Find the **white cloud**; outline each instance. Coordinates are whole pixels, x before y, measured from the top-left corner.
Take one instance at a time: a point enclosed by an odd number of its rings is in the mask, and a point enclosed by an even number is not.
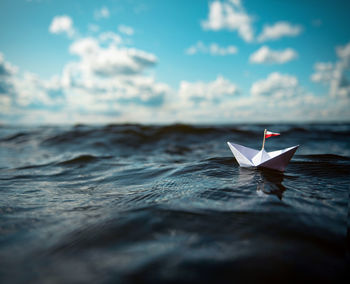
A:
[[[6,62],[2,53],[0,51],[0,76],[10,76],[14,74],[18,71],[18,68],[15,66],[14,66],[8,62]]]
[[[204,82],[200,81],[196,82],[181,81],[179,89],[179,96],[183,101],[188,102],[193,102],[195,103],[203,101],[220,102],[225,98],[234,96],[239,93],[237,86],[233,83],[221,76],[218,76],[215,81],[208,82]]]
[[[166,84],[156,82],[155,78],[145,75],[143,71],[156,64],[157,60],[156,55],[134,48],[128,48],[121,46],[122,40],[119,35],[109,32],[105,32],[93,37],[81,38],[73,42],[70,47],[70,52],[78,56],[80,61],[70,62],[64,68],[61,79],[61,84],[65,91],[68,104],[73,107],[85,109],[92,112],[109,113],[113,113],[119,116],[125,115],[128,111],[128,106],[142,106],[146,108],[161,107],[171,90]],[[134,113],[135,118],[138,113]]]
[[[341,60],[344,63],[345,67],[349,68],[350,60],[350,42],[344,46],[339,46],[336,48],[336,52],[338,56]]]
[[[165,84],[156,82],[154,78],[145,76],[119,77],[99,77],[92,74],[84,73],[85,70],[77,70],[73,75],[78,75],[79,79],[75,78],[71,78],[73,83],[67,85],[66,90],[67,101],[70,106],[76,109],[82,109],[94,112],[98,111],[103,113],[113,109],[117,110],[121,113],[128,112],[130,106],[134,107],[135,105],[142,106],[146,108],[160,108],[163,104],[166,96],[171,89]]]
[[[335,100],[329,100],[326,96],[318,97],[304,91],[300,86],[296,77],[277,73],[270,74],[266,79],[255,82],[251,89],[251,95],[243,95],[236,84],[221,76],[212,81],[200,81],[190,82],[185,80],[180,83],[177,90],[173,90],[166,84],[156,81],[154,77],[147,76],[142,73],[130,74],[111,74],[107,76],[101,76],[95,73],[93,68],[85,64],[83,56],[109,48],[99,40],[100,36],[81,41],[76,51],[82,54],[77,61],[67,62],[61,75],[55,76],[49,80],[43,80],[39,76],[30,73],[8,72],[0,77],[0,86],[5,93],[0,95],[0,120],[4,123],[14,122],[21,123],[74,123],[78,122],[89,123],[101,123],[116,122],[171,123],[177,121],[192,123],[206,123],[236,121],[278,121],[328,120],[334,118],[350,119],[348,112],[349,101],[342,98]],[[347,49],[339,49],[341,56],[347,56]],[[2,55],[2,65],[13,66],[4,60]],[[321,67],[326,70],[334,65]],[[7,82],[8,86],[2,83]]]
[[[70,48],[70,53],[78,55],[81,59],[80,63],[80,68],[101,76],[130,75],[140,73],[146,68],[155,65],[157,61],[156,55],[144,51],[133,48],[119,47],[119,36],[110,32],[108,33],[104,33],[99,36],[100,40],[92,37],[82,38],[73,42]],[[105,47],[101,46],[101,40],[105,41],[111,38],[111,42]]]
[[[1,96],[0,94],[0,111],[2,114],[7,113],[10,111],[11,102],[11,98],[7,96]]]
[[[331,81],[333,76],[332,75],[334,67],[333,63],[329,62],[319,62],[314,65],[314,69],[316,70],[316,73],[312,74],[311,79],[312,81],[327,84]]]
[[[215,0],[209,4],[209,12],[208,19],[201,22],[202,29],[209,30],[217,31],[225,29],[232,31],[237,31],[240,36],[247,42],[253,41],[254,35],[252,24],[253,18],[245,12],[245,10],[240,1],[221,1]]]
[[[53,81],[43,81],[37,75],[28,72],[20,73],[18,68],[7,62],[5,60],[2,54],[0,54],[0,70],[8,70],[5,72],[0,73],[0,100],[7,104],[0,107],[0,111],[5,111],[10,105],[21,108],[34,105],[41,106],[50,106],[59,104],[62,98],[56,97],[55,91],[57,91]]]
[[[288,97],[292,97],[300,93],[300,90],[298,80],[295,76],[273,72],[265,79],[260,80],[252,84],[251,90],[251,94],[257,97],[261,96],[270,97],[275,99],[279,99]]]
[[[94,16],[96,20],[100,19],[105,18],[105,19],[110,17],[110,12],[108,8],[104,6],[94,12]]]
[[[237,85],[224,77],[219,75],[215,80],[207,82],[205,81],[200,81],[190,82],[185,80],[180,82],[178,90],[172,96],[168,101],[167,115],[169,121],[169,115],[172,120],[189,123],[204,123],[209,122],[224,121],[233,115],[232,110],[237,108],[231,106],[241,97],[239,89]]]
[[[344,46],[340,46],[336,47],[336,52],[338,59],[335,63],[329,62],[318,62],[314,65],[315,73],[311,75],[311,80],[314,82],[318,82],[323,84],[329,86],[329,95],[332,97],[337,97],[350,98],[350,81],[346,74],[350,69],[350,42]]]
[[[297,58],[298,56],[297,52],[293,49],[291,48],[287,48],[283,50],[272,50],[268,47],[267,46],[263,46],[255,52],[250,56],[250,62],[253,63],[260,64],[264,63],[269,64],[282,64],[288,62]]]
[[[300,25],[294,25],[288,22],[282,21],[278,22],[277,22],[273,25],[265,25],[261,34],[257,37],[258,42],[262,42],[270,40],[276,40],[281,38],[282,37],[294,37],[298,35],[302,32],[302,26]]]
[[[211,43],[211,44],[207,46],[200,41],[198,41],[195,45],[191,46],[186,50],[186,54],[191,55],[193,55],[199,53],[208,53],[212,55],[218,55],[222,56],[236,54],[237,52],[237,48],[236,46],[230,45],[226,47],[221,47],[217,44],[215,43]]]
[[[55,16],[52,21],[49,28],[50,33],[57,34],[64,33],[71,37],[75,34],[75,30],[73,25],[73,21],[70,17],[66,15],[61,15],[63,16]]]
[[[92,37],[87,37],[89,38],[84,38],[74,41],[72,45],[71,43],[70,50],[70,52],[73,54],[78,54],[76,55],[83,56],[89,54],[93,54],[97,52],[99,48],[99,45],[98,40]]]
[[[161,109],[171,90],[167,84],[157,82],[152,76],[145,75],[144,71],[155,65],[158,59],[155,55],[136,48],[130,48],[122,46],[122,37],[112,32],[105,32],[92,37],[79,38],[72,41],[69,50],[72,54],[77,55],[78,59],[65,64],[61,75],[57,75],[49,80],[44,80],[34,74],[27,72],[20,74],[16,74],[17,68],[6,62],[2,54],[0,54],[0,100],[3,104],[0,108],[3,113],[16,113],[21,117],[31,117],[35,119],[45,116],[60,117],[56,122],[72,122],[72,120],[67,121],[67,117],[73,117],[87,121],[107,121],[113,119],[137,121],[140,113],[149,113],[148,120],[152,117],[153,108]],[[54,111],[58,111],[64,115],[60,116]],[[139,112],[133,112],[137,108]]]
[[[221,47],[217,44],[216,43],[212,43],[209,48],[210,52],[210,54],[215,55],[224,55],[233,54],[237,53],[237,47],[236,47],[232,45],[225,47]]]
[[[13,96],[13,88],[14,90],[13,82],[13,78],[18,71],[18,68],[15,66],[6,61],[2,53],[0,53],[0,117],[2,113],[3,114],[7,113],[10,109],[11,103],[11,96]]]
[[[14,79],[14,93],[16,97],[16,104],[22,107],[26,107],[30,105],[45,106],[51,106],[56,105],[63,102],[61,94],[56,98],[55,91],[57,91],[56,86],[53,85],[51,81],[45,81],[35,74],[26,72],[21,76]]]
[[[119,32],[127,35],[130,36],[134,34],[134,29],[131,27],[124,25],[120,25],[119,24],[118,29]]]

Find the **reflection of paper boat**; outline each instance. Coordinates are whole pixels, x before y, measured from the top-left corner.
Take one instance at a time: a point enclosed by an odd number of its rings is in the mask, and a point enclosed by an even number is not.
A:
[[[270,152],[266,152],[263,148],[261,151],[250,148],[229,142],[227,143],[240,166],[243,167],[260,167],[272,169],[280,171],[284,171],[287,165],[299,146],[299,145],[280,150]]]

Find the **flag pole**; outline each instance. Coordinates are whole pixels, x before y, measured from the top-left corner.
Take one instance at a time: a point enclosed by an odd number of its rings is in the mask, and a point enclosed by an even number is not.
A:
[[[263,150],[264,149],[265,139],[267,129],[264,130],[264,135],[263,140],[262,149],[260,150]]]

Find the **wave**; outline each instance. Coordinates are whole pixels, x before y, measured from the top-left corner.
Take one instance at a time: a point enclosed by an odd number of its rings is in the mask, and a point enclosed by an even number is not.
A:
[[[21,130],[0,138],[0,143],[24,143],[31,139],[43,146],[68,146],[75,147],[84,146],[109,148],[116,144],[129,146],[134,148],[155,143],[166,142],[181,144],[185,143],[201,142],[218,139],[222,140],[233,139],[246,142],[253,140],[260,140],[263,128],[279,129],[283,135],[273,141],[281,141],[285,138],[289,140],[299,137],[301,142],[312,139],[316,142],[315,140],[328,138],[341,140],[345,141],[350,135],[349,126],[333,127],[328,125],[324,126],[304,126],[282,125],[278,126],[272,125],[247,125],[243,124],[235,125],[200,125],[180,124],[164,125],[120,124],[110,124],[102,126],[77,125],[73,127],[43,127],[30,130]],[[188,149],[178,149],[174,151],[185,152]],[[9,129],[11,133],[15,129]],[[269,140],[269,144],[274,142]],[[172,152],[171,148],[168,152]]]
[[[23,132],[19,132],[14,134],[13,134],[0,139],[0,142],[20,142],[27,141],[27,139],[34,133],[28,132],[30,133]]]
[[[149,126],[134,124],[122,124],[120,125],[109,125],[101,127],[81,126],[77,126],[72,129],[47,137],[46,137],[41,141],[42,145],[46,146],[62,144],[83,142],[87,139],[100,140],[106,140],[111,143],[126,143],[132,145],[139,143],[152,143],[167,139],[178,139],[176,140],[195,138],[203,138],[214,137],[218,135],[237,135],[247,137],[256,133],[253,131],[241,129],[240,127],[228,127],[218,126],[214,127],[208,126],[196,126],[184,124],[178,124],[163,126]]]
[[[36,282],[85,282],[90,279],[104,282],[133,283],[142,281],[151,283],[180,282],[184,279],[193,282],[217,282],[226,276],[230,279],[248,275],[257,278],[237,282],[266,282],[266,275],[276,278],[276,271],[291,271],[296,275],[303,273],[313,279],[331,282],[343,273],[344,222],[348,212],[348,194],[350,170],[350,149],[346,135],[348,126],[336,126],[334,131],[343,135],[326,135],[331,126],[309,125],[284,125],[279,132],[288,134],[267,140],[267,148],[272,150],[302,144],[284,173],[269,170],[240,168],[226,144],[230,140],[254,148],[261,147],[263,127],[277,131],[278,127],[266,125],[198,125],[176,124],[164,126],[129,124],[100,126],[78,125],[73,127],[57,126],[10,128],[4,126],[0,134],[0,184],[3,203],[0,207],[0,247],[1,255],[0,282],[22,283],[25,278]],[[285,275],[271,280],[285,281]],[[266,270],[266,261],[273,264]],[[23,268],[18,275],[18,267]]]
[[[333,154],[313,154],[309,155],[299,155],[297,156],[301,157],[305,159],[308,159],[322,161],[350,161],[350,157],[346,156],[339,155]]]
[[[77,157],[63,161],[58,163],[58,165],[68,165],[83,164],[87,164],[92,163],[98,160],[103,159],[107,159],[112,157],[109,156],[99,157],[92,155],[88,155],[81,155]]]

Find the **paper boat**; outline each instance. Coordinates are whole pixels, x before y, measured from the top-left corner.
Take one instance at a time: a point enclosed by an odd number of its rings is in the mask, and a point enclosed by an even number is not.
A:
[[[265,149],[259,150],[254,149],[243,146],[235,143],[227,142],[227,143],[240,166],[243,167],[258,167],[267,168],[280,171],[284,171],[288,164],[290,160],[296,151],[299,145],[280,150],[270,152],[266,152]]]

